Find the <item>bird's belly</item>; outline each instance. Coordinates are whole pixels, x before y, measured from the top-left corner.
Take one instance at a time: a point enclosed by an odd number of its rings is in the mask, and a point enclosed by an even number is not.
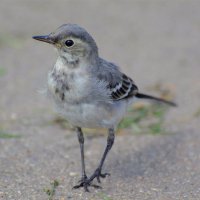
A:
[[[103,128],[115,128],[117,125],[121,120],[123,116],[126,111],[126,104],[119,103],[113,104],[104,104],[100,103],[94,104],[80,103],[82,104],[64,104],[61,108],[60,106],[59,111],[72,125],[81,127],[92,128],[102,127]]]

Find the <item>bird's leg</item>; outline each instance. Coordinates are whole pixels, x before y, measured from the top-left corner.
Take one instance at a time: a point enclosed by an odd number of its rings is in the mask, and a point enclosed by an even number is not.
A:
[[[81,183],[84,188],[84,184],[83,186],[84,183],[87,179],[85,168],[84,152],[84,137],[82,131],[80,127],[76,127],[76,131],[77,133],[78,139],[80,146],[81,158],[81,162],[82,176],[80,181],[80,185],[79,185],[81,188]],[[76,186],[74,186],[74,188],[78,187],[78,185]]]
[[[82,177],[80,181],[78,182],[80,183],[72,188],[76,189],[82,187],[84,187],[85,191],[89,191],[88,189],[88,185],[89,187],[90,185],[97,188],[100,186],[92,185],[89,183],[92,182],[88,180],[85,169],[84,153],[84,137],[82,131],[80,127],[77,127],[76,129],[79,142],[80,146],[81,158],[82,174]]]
[[[103,164],[104,164],[104,162],[108,153],[112,147],[112,146],[114,142],[115,136],[114,129],[112,128],[113,129],[109,129],[108,132],[107,145],[102,158],[99,165],[95,171],[89,179],[89,182],[93,181],[94,178],[97,178],[97,180],[100,184],[100,177],[103,178],[104,178],[108,175],[111,175],[108,173],[101,174],[103,173],[101,173]]]
[[[80,146],[81,158],[81,162],[82,176],[81,180],[87,179],[85,168],[85,164],[84,153],[84,138],[81,128],[78,127],[77,130],[77,134]]]

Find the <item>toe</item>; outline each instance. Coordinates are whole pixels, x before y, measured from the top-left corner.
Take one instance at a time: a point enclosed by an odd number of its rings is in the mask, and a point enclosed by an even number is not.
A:
[[[97,179],[98,183],[101,183],[100,176],[97,176]]]
[[[104,178],[107,176],[110,176],[110,173],[103,173],[105,174],[100,174],[101,177]]]
[[[102,187],[98,185],[92,184],[91,186],[97,189],[102,189]]]
[[[73,189],[77,189],[83,186],[81,185],[83,184],[80,184],[78,185],[73,186],[72,190]]]
[[[84,188],[85,192],[90,192],[88,188],[88,185],[84,185]]]

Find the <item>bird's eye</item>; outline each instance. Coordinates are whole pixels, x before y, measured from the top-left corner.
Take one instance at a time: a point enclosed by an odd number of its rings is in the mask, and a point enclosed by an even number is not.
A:
[[[65,45],[68,47],[70,47],[74,45],[74,44],[73,40],[66,40]]]

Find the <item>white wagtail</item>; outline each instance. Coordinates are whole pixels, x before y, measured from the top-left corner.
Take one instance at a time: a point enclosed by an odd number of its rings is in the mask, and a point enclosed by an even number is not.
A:
[[[106,173],[102,173],[102,167],[106,157],[114,142],[116,128],[118,124],[122,119],[128,107],[133,101],[135,97],[151,99],[163,102],[175,107],[175,103],[171,102],[138,92],[138,88],[135,84],[134,81],[122,72],[120,70],[118,66],[99,57],[97,45],[91,35],[83,28],[74,24],[64,24],[55,31],[48,35],[40,36],[33,36],[34,39],[52,44],[58,50],[58,58],[53,68],[49,73],[48,78],[48,92],[55,102],[57,109],[76,129],[80,146],[82,170],[82,177],[80,183],[73,188],[77,188],[84,187],[85,191],[89,191],[88,186],[100,187],[91,183],[96,178],[100,184],[100,177],[103,178],[110,174]],[[93,128],[102,127],[108,129],[107,145],[102,158],[97,168],[91,176],[87,177],[85,169],[84,154],[84,138],[81,127]]]

